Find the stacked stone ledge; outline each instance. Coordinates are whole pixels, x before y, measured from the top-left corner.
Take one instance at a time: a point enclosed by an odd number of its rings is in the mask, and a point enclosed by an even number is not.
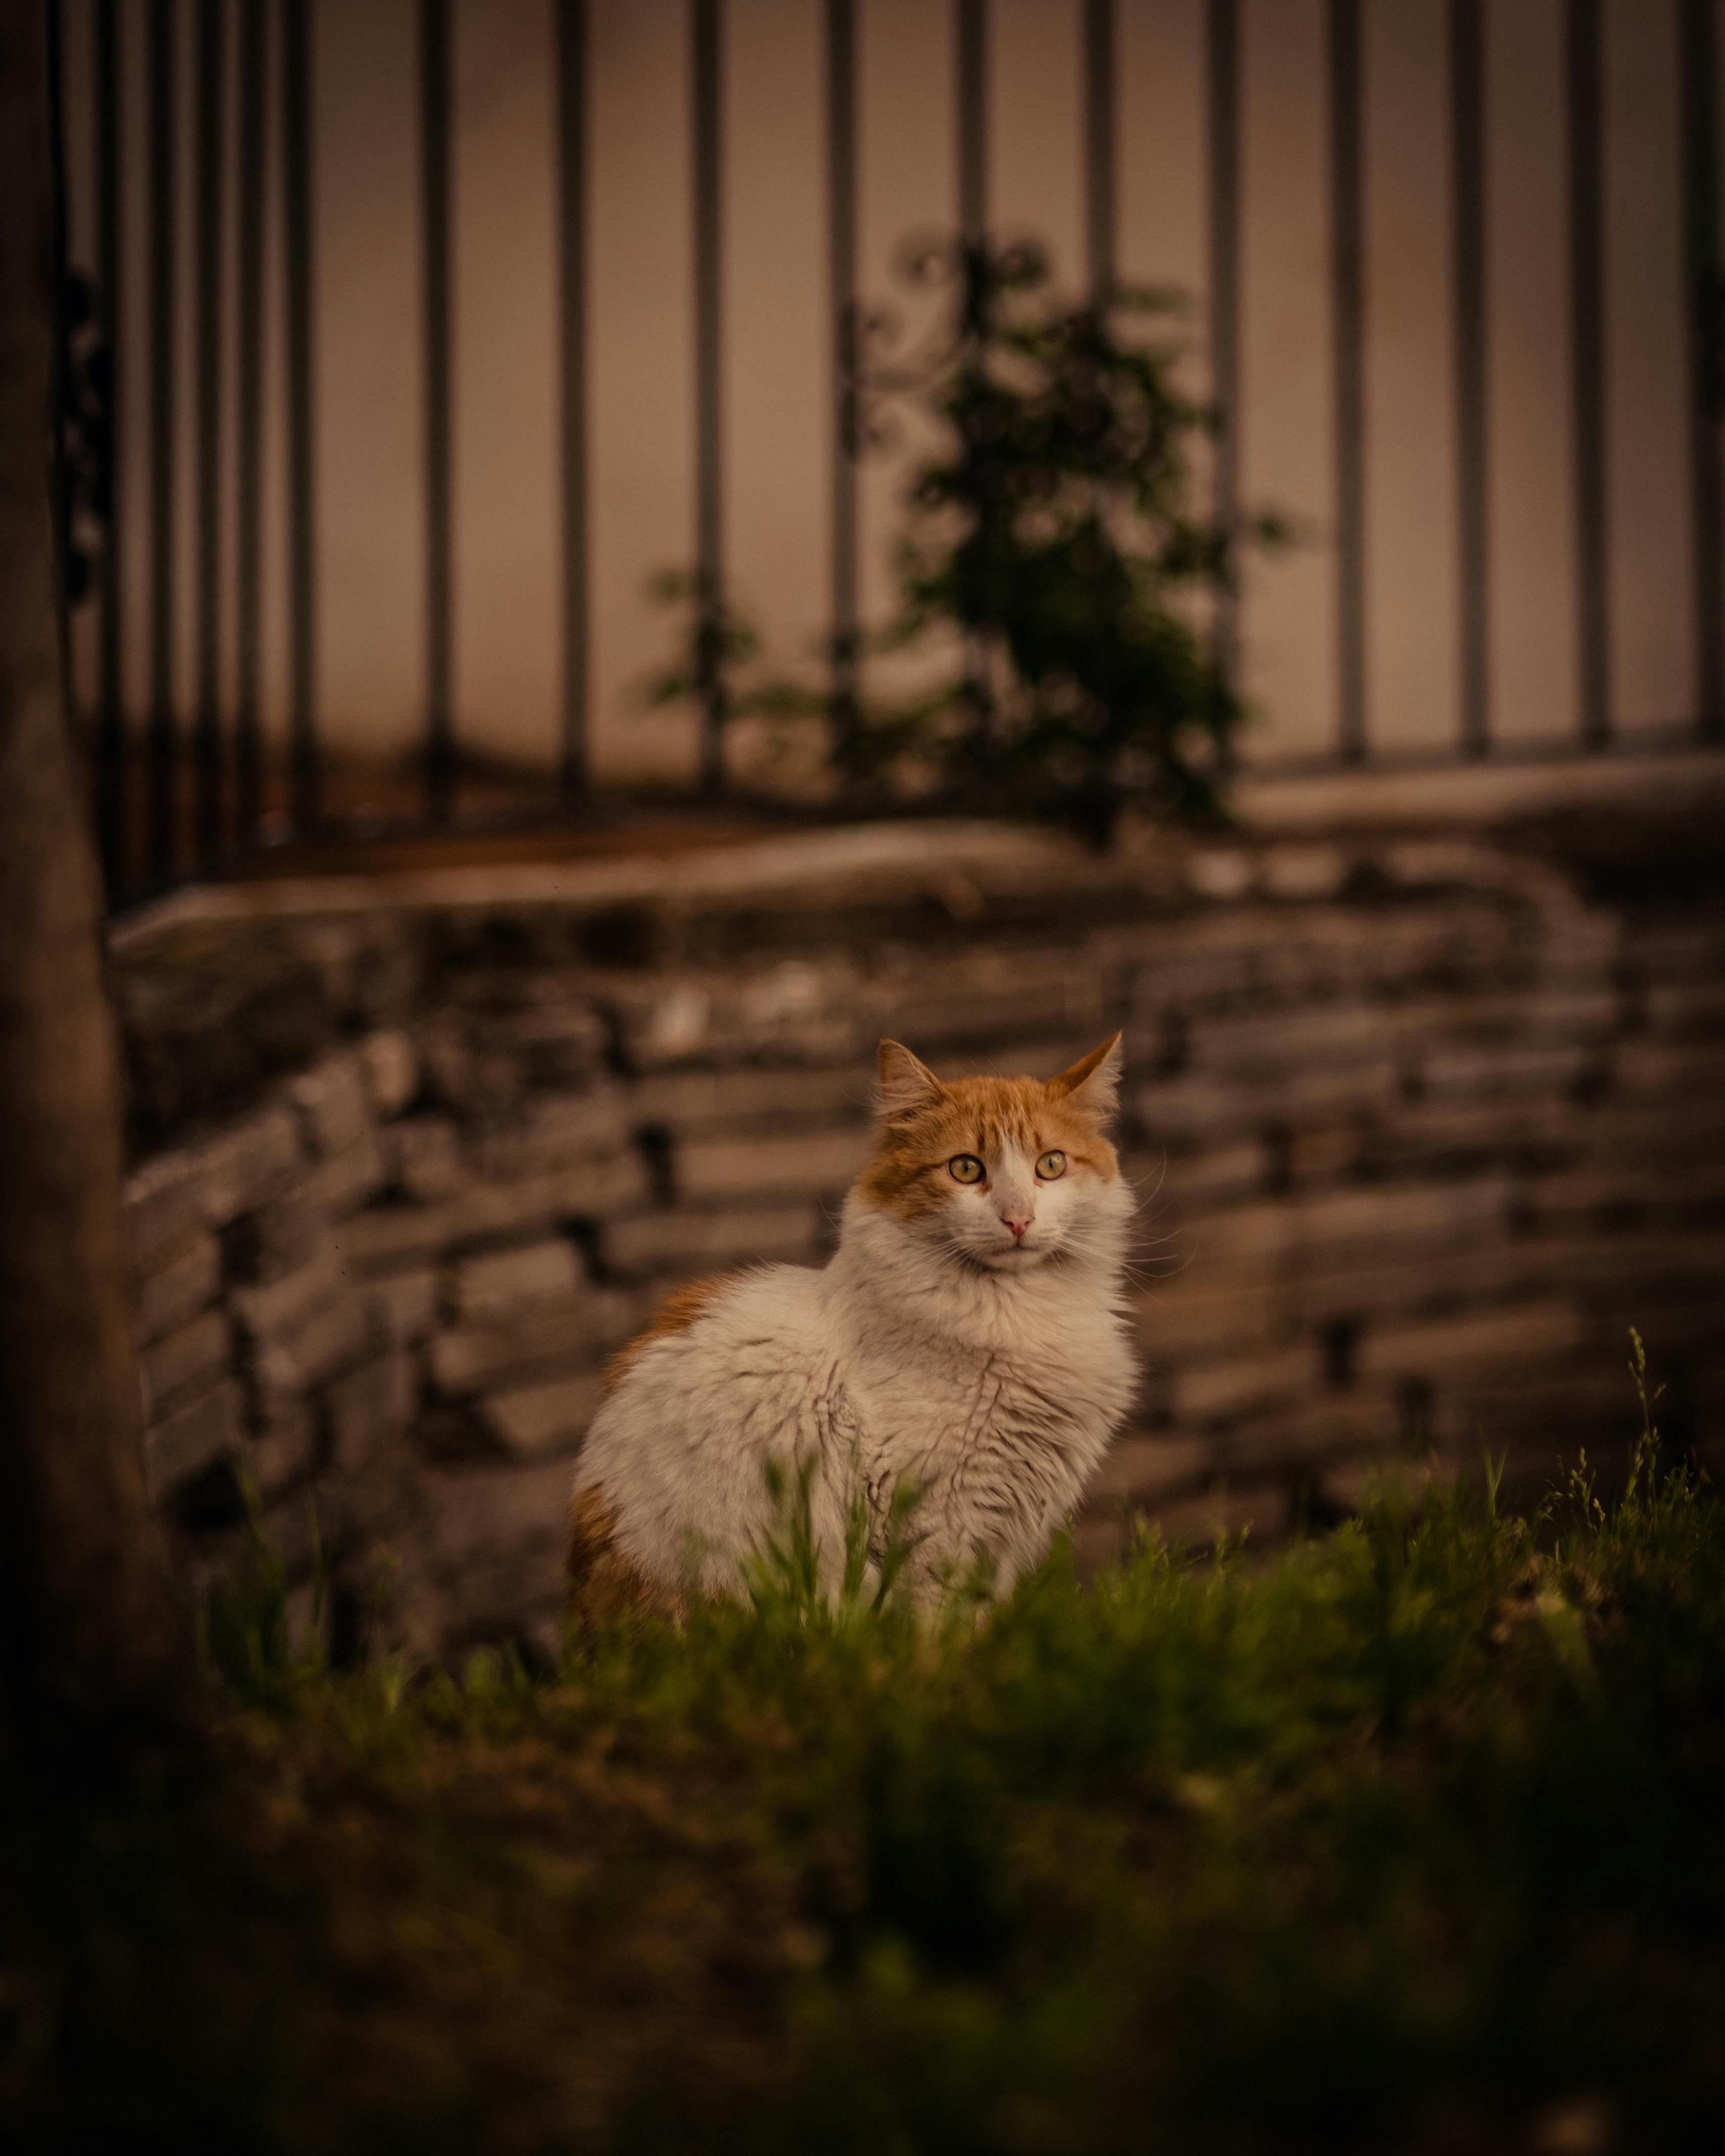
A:
[[[1683,1439],[1705,1452],[1724,1425],[1725,934],[1640,927],[1584,905],[1553,872],[1481,848],[1295,845],[1202,850],[1168,865],[1094,865],[1017,839],[992,859],[897,869],[872,882],[809,875],[748,895],[609,908],[545,894],[259,922],[239,908],[223,932],[136,940],[122,962],[133,1062],[161,1102],[197,1099],[200,968],[235,978],[291,978],[316,1058],[256,1085],[250,1105],[142,1161],[130,1188],[153,1486],[196,1579],[234,1548],[237,1462],[250,1470],[270,1532],[302,1577],[312,1563],[312,1512],[352,1629],[388,1563],[395,1636],[426,1650],[502,1632],[553,1633],[566,1488],[610,1354],[680,1278],[769,1259],[819,1263],[866,1143],[873,1045],[883,1032],[906,1039],[941,1069],[1056,1069],[1118,1025],[1127,1037],[1125,1163],[1144,1200],[1133,1297],[1147,1366],[1142,1400],[1078,1527],[1086,1562],[1116,1553],[1135,1513],[1189,1542],[1246,1527],[1260,1541],[1345,1513],[1386,1463],[1413,1483],[1474,1469],[1487,1448],[1535,1480],[1579,1443],[1608,1455],[1630,1428],[1623,1328],[1639,1322],[1669,1378]],[[225,1034],[209,1065],[249,1067]],[[172,1013],[172,1054],[147,1014]]]

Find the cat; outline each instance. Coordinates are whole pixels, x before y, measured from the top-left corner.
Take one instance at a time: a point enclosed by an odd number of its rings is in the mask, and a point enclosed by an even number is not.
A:
[[[1124,1307],[1126,1245],[1135,1202],[1109,1138],[1122,1063],[1118,1034],[1050,1081],[978,1076],[943,1083],[901,1043],[882,1041],[875,1148],[845,1200],[838,1248],[823,1270],[777,1264],[694,1284],[673,1296],[649,1329],[619,1353],[580,1455],[572,1495],[570,1563],[573,1604],[589,1612],[643,1603],[681,1611],[691,1592],[715,1597],[742,1592],[751,1554],[775,1523],[773,1489],[794,1476],[808,1488],[809,1521],[829,1596],[843,1572],[846,1516],[865,1497],[871,1566],[881,1560],[897,1491],[916,1491],[899,1591],[927,1603],[957,1574],[982,1568],[999,1594],[1037,1563],[1094,1474],[1132,1402],[1137,1377]]]

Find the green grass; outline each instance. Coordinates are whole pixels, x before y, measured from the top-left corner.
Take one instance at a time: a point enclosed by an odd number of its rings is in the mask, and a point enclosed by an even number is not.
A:
[[[1151,1546],[1087,1589],[1060,1555],[983,1623],[965,1603],[932,1625],[856,1591],[830,1611],[812,1596],[793,1526],[747,1607],[700,1610],[683,1632],[644,1625],[585,1642],[553,1681],[485,1656],[457,1677],[385,1667],[336,1674],[290,1653],[266,1552],[218,1607],[208,1633],[214,1715],[208,1753],[105,1802],[8,1785],[0,1918],[0,2112],[19,2145],[254,2149],[981,2152],[1712,2149],[1725,2134],[1725,1513],[1643,1435],[1624,1495],[1603,1501],[1584,1471],[1532,1520],[1498,1516],[1489,1488],[1407,1515],[1391,1506],[1263,1565],[1228,1551],[1194,1566]]]

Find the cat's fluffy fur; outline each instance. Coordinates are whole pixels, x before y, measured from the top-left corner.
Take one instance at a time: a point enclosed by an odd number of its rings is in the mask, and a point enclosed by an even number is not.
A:
[[[768,1463],[808,1478],[812,1524],[829,1584],[842,1565],[846,1515],[860,1476],[877,1554],[896,1488],[907,1478],[919,1488],[907,1583],[922,1595],[980,1559],[1002,1589],[1038,1560],[1092,1476],[1129,1405],[1136,1378],[1122,1302],[1125,1247],[1134,1203],[1107,1137],[1119,1075],[1118,1036],[1050,1082],[978,1077],[944,1084],[898,1043],[882,1043],[880,1113],[875,1152],[845,1202],[839,1250],[822,1270],[776,1265],[683,1291],[617,1361],[614,1385],[591,1427],[574,1479],[571,1564],[577,1594],[633,1589],[676,1607],[687,1592],[735,1592],[749,1552],[773,1522]],[[956,1180],[950,1163],[966,1155],[983,1163],[983,1180]],[[1065,1155],[1065,1173],[1043,1180],[1036,1164],[1053,1152]]]

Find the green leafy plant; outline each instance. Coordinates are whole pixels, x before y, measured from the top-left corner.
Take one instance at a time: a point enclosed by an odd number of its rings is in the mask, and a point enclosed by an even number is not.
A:
[[[1104,844],[1128,804],[1152,804],[1188,817],[1213,814],[1242,708],[1200,633],[1190,599],[1232,576],[1233,534],[1190,506],[1189,449],[1211,416],[1173,386],[1177,349],[1132,333],[1178,309],[1171,294],[1122,288],[1104,304],[1065,305],[1053,294],[1040,250],[966,249],[958,258],[957,336],[923,398],[942,425],[942,447],[914,473],[899,562],[902,608],[890,637],[901,648],[956,629],[966,658],[925,734],[950,791],[972,802],[1053,815]]]
[[[818,691],[764,672],[754,630],[698,578],[661,578],[660,597],[691,610],[680,660],[654,685],[655,701],[716,689],[721,710],[824,717],[830,763],[850,798],[880,797],[885,780],[952,808],[1051,816],[1104,845],[1129,806],[1199,819],[1216,815],[1243,707],[1203,629],[1203,599],[1232,583],[1238,534],[1192,505],[1191,453],[1214,416],[1175,386],[1179,344],[1145,331],[1168,325],[1182,303],[1169,291],[1118,288],[1105,301],[1070,305],[1052,290],[1045,256],[1034,246],[938,245],[916,250],[908,273],[919,282],[947,279],[952,319],[920,360],[857,370],[857,403],[867,413],[906,401],[937,422],[939,446],[912,470],[897,553],[898,602],[893,619],[859,650],[957,649],[957,660],[911,700],[871,701],[858,696],[848,652],[833,654],[835,686]],[[1246,534],[1268,544],[1282,536],[1276,519],[1258,516]]]

